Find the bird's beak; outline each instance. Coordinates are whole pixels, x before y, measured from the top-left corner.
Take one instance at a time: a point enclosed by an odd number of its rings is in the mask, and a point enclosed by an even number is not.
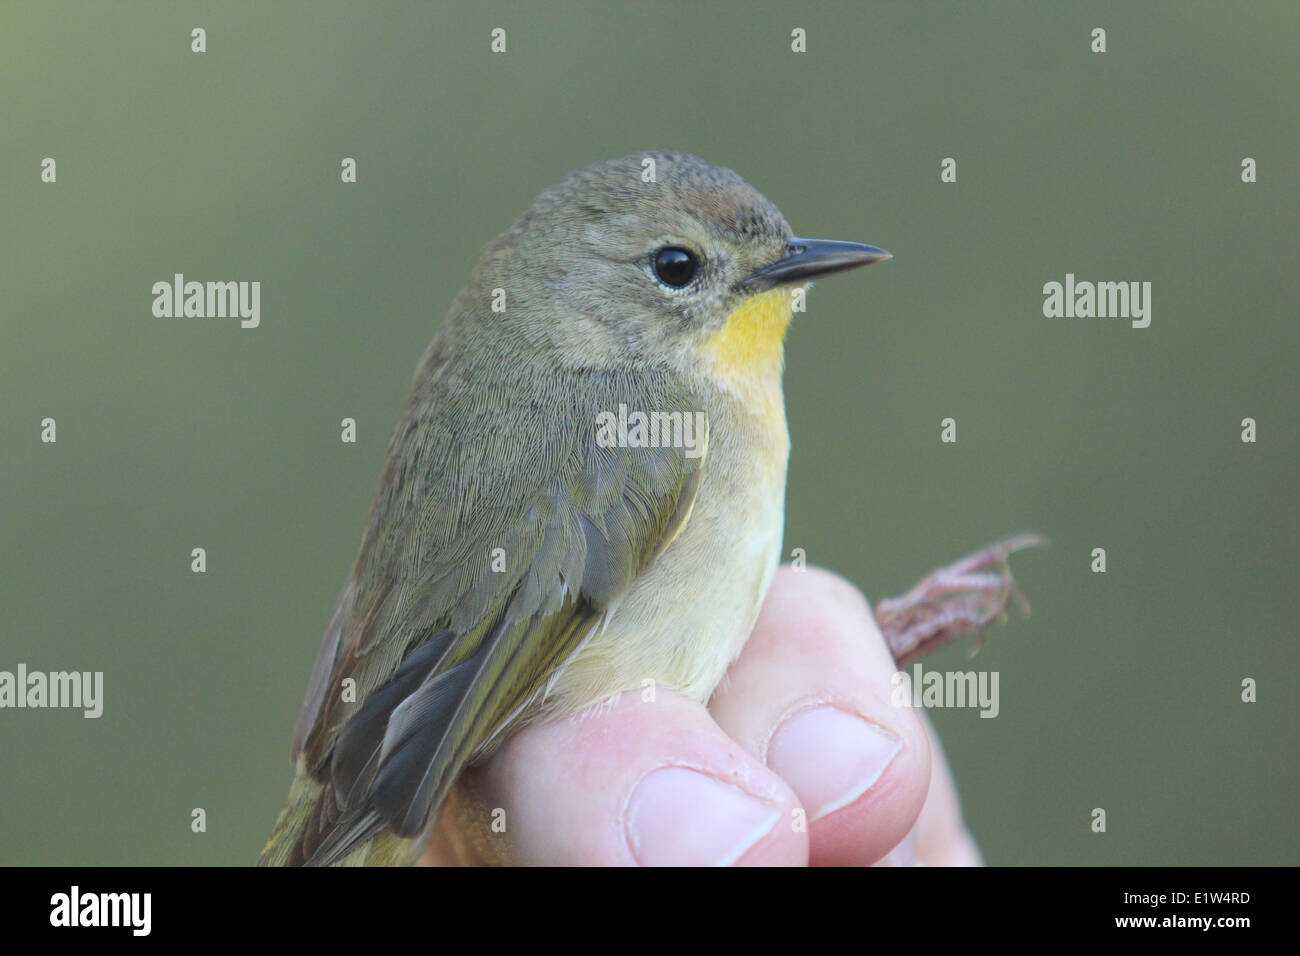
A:
[[[874,246],[854,242],[795,238],[788,241],[785,257],[755,272],[741,283],[750,292],[790,283],[807,281],[817,277],[856,268],[892,258],[892,254]]]

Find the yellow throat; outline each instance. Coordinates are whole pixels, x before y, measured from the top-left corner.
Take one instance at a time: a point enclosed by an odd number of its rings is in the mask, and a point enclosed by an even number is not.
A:
[[[726,388],[748,399],[760,401],[770,397],[766,394],[774,387],[779,402],[784,338],[792,317],[792,292],[790,287],[778,287],[747,298],[731,313],[722,329],[707,345],[705,350],[713,378]]]

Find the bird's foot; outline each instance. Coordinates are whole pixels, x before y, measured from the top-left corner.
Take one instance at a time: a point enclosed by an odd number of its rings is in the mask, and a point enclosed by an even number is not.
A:
[[[993,619],[1005,619],[1005,607],[1013,598],[1025,614],[1029,613],[1028,602],[1013,579],[1008,563],[1011,553],[1044,544],[1047,540],[1033,532],[1011,536],[930,574],[905,595],[880,601],[876,606],[876,619],[896,662],[900,667],[972,632],[982,635],[983,630]]]

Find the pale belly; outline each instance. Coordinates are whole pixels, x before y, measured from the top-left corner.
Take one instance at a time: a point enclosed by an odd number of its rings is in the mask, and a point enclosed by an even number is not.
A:
[[[675,541],[653,563],[609,615],[606,625],[581,648],[551,687],[545,709],[554,713],[574,713],[624,690],[665,685],[697,700],[706,701],[748,638],[780,558],[783,533],[785,481],[789,444],[782,414],[779,429],[767,427],[762,441],[716,442],[711,436],[706,469],[691,517]]]

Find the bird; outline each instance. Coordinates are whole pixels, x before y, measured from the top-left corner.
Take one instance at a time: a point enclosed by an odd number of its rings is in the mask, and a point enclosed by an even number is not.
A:
[[[327,626],[293,738],[295,780],[259,865],[407,865],[421,854],[460,775],[527,723],[576,713],[648,679],[705,702],[744,647],[781,556],[789,440],[782,385],[783,344],[796,302],[812,280],[891,259],[890,252],[861,242],[799,238],[776,207],[736,173],[687,153],[653,150],[581,168],[540,193],[520,218],[485,249],[418,365],[404,411],[394,431],[355,559]],[[978,576],[1032,540],[1022,535],[980,553],[892,605],[882,605],[897,658],[904,660],[987,623],[1014,591],[1008,575]]]

